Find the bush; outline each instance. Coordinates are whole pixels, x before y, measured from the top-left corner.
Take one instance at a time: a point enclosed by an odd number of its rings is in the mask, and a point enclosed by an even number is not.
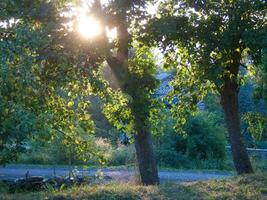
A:
[[[31,150],[25,153],[20,155],[18,163],[29,164],[43,164],[47,165],[52,164],[61,164],[66,165],[70,164],[75,165],[106,165],[110,166],[129,165],[133,164],[135,161],[135,149],[133,145],[125,146],[120,144],[116,145],[112,145],[111,141],[105,138],[98,138],[91,136],[92,144],[96,155],[89,154],[84,156],[88,158],[85,160],[81,159],[74,154],[69,154],[70,150],[63,146],[59,140],[55,140],[50,143],[41,143],[38,141],[33,141],[31,144]]]
[[[225,128],[221,125],[221,121],[220,117],[213,113],[209,112],[200,112],[197,116],[189,118],[184,128],[186,134],[182,135],[178,133],[173,129],[175,122],[167,112],[166,117],[163,123],[163,134],[157,134],[154,143],[155,154],[156,154],[158,165],[166,167],[186,168],[195,169],[223,169],[226,167],[225,162],[225,146],[226,142],[225,135]]]
[[[113,148],[111,151],[111,157],[109,161],[108,160],[108,165],[113,166],[127,165],[131,165],[135,163],[136,159],[135,158],[135,150],[134,145],[124,146],[119,144],[117,148]]]
[[[189,119],[186,125],[185,130],[187,134],[186,143],[186,151],[187,155],[191,158],[206,159],[210,158],[214,159],[218,159],[220,160],[225,158],[225,147],[226,143],[225,134],[225,128],[217,124],[216,123],[216,116],[212,113],[205,112],[201,112],[196,116]]]
[[[20,155],[18,161],[19,163],[28,164],[52,164],[54,163],[54,159],[51,157],[51,153],[49,153],[47,148],[42,147],[41,146],[39,150],[32,150],[34,151],[24,153]],[[56,155],[54,154],[53,154],[54,156]]]
[[[267,149],[267,141],[256,141],[256,148],[263,149]]]

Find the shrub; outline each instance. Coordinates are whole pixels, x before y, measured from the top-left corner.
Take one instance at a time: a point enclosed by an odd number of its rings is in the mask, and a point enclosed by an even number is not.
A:
[[[189,118],[184,128],[186,134],[182,135],[178,133],[173,129],[175,122],[170,115],[166,114],[167,116],[161,124],[165,127],[162,128],[164,134],[157,134],[154,140],[154,147],[157,161],[160,166],[181,168],[200,169],[206,168],[207,169],[225,169],[225,146],[226,142],[225,135],[225,129],[221,123],[221,117],[211,112],[202,112],[197,115],[197,116]]]
[[[111,151],[111,157],[109,161],[108,160],[108,165],[113,166],[127,165],[131,165],[135,163],[136,159],[135,158],[135,150],[134,145],[124,146],[119,144],[117,148],[113,148]]]
[[[210,158],[221,159],[225,159],[225,147],[226,143],[225,134],[225,128],[217,124],[216,123],[216,116],[212,113],[205,112],[201,112],[196,116],[189,119],[186,125],[185,130],[187,134],[186,145],[186,152],[189,157],[193,158],[206,159]]]
[[[267,149],[267,141],[256,141],[256,148],[265,149]]]

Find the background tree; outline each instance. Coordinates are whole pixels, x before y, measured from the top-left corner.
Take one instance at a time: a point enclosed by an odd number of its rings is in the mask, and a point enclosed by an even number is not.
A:
[[[242,83],[242,76],[240,68],[248,65],[244,62],[249,58],[250,67],[256,68],[262,63],[262,59],[265,53],[267,39],[266,28],[264,25],[266,22],[266,4],[263,0],[251,1],[245,1],[241,0],[233,1],[219,1],[164,1],[161,5],[160,9],[156,18],[151,20],[148,26],[145,30],[148,34],[145,40],[149,42],[152,37],[162,49],[165,54],[165,62],[167,66],[174,66],[177,70],[177,74],[173,83],[173,88],[172,95],[178,95],[179,103],[172,109],[174,114],[179,116],[179,124],[184,123],[184,119],[183,114],[188,113],[188,101],[193,108],[200,99],[209,91],[219,92],[221,99],[221,104],[223,108],[229,136],[234,163],[238,174],[247,173],[251,173],[252,169],[244,144],[240,129],[240,123],[238,107],[238,95],[240,86]]]

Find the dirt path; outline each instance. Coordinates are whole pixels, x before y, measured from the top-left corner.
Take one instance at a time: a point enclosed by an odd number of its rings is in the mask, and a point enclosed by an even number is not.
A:
[[[13,180],[25,176],[26,172],[29,171],[29,174],[33,176],[42,176],[46,178],[54,177],[54,175],[59,176],[65,176],[69,174],[69,169],[66,167],[60,167],[52,168],[54,167],[31,166],[8,166],[6,167],[0,167],[0,179],[6,179]],[[206,180],[227,178],[232,176],[232,174],[223,172],[210,172],[192,171],[188,171],[184,170],[180,171],[160,170],[159,175],[161,181],[175,181],[184,182]],[[110,177],[115,181],[124,182],[133,180],[137,173],[135,169],[118,169],[106,168],[102,170],[103,174]],[[79,175],[86,175],[93,176],[97,173],[97,169],[87,169],[89,170],[78,169]]]

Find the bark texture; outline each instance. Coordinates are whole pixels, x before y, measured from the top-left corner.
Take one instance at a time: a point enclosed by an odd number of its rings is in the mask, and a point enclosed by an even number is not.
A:
[[[157,168],[152,146],[151,137],[150,132],[149,132],[145,130],[140,130],[135,136],[135,145],[137,158],[140,176],[142,184],[147,185],[155,185],[159,184],[159,180]]]
[[[138,133],[135,136],[135,144],[137,159],[141,181],[142,184],[147,185],[155,185],[159,184],[159,180],[157,168],[152,146],[151,135],[146,126],[140,118],[145,119],[147,116],[139,116],[138,110],[141,109],[137,106],[131,106],[136,119],[135,126]],[[119,49],[116,56],[109,57],[107,61],[113,72],[119,81],[120,82],[120,86],[123,92],[128,93],[133,98],[133,102],[138,101],[137,97],[129,92],[128,87],[131,86],[131,80],[130,76],[128,69],[128,44],[130,40],[125,37],[125,35],[129,36],[126,30],[126,27],[119,27],[118,31],[119,39]]]
[[[239,112],[238,99],[238,84],[233,81],[229,79],[225,83],[223,88],[221,92],[221,104],[223,108],[224,112],[225,119],[229,135],[230,142],[232,155],[233,157],[235,167],[238,174],[250,173],[254,172],[253,171],[244,143],[244,140],[242,135],[241,132]]]
[[[159,180],[158,175],[157,168],[154,156],[153,151],[150,132],[146,129],[145,125],[141,125],[144,124],[138,120],[139,116],[137,111],[133,110],[133,113],[135,113],[136,122],[135,126],[139,128],[137,128],[138,133],[136,134],[135,135],[135,145],[138,164],[141,181],[142,184],[147,185],[154,185],[159,184]],[[128,74],[125,72],[127,60],[122,62],[120,62],[121,58],[121,53],[118,60],[115,58],[109,59],[108,63],[116,76],[120,81],[121,89],[125,92],[127,92],[127,85],[130,85],[131,83],[127,81]],[[132,109],[136,109],[133,105]],[[131,95],[134,99],[134,95],[128,94]],[[132,100],[135,101],[135,99]]]

